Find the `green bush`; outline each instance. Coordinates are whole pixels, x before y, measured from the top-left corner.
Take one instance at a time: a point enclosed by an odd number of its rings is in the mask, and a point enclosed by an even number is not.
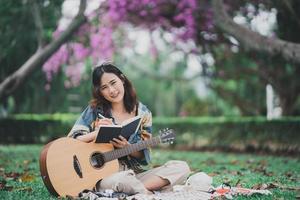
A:
[[[295,150],[299,151],[300,136],[299,132],[300,128],[300,117],[288,117],[280,119],[268,121],[263,117],[242,117],[238,118],[218,117],[188,117],[184,118],[153,118],[153,134],[157,135],[160,129],[169,128],[174,129],[177,134],[174,146],[180,147],[181,146],[188,148],[218,147],[244,149],[247,148],[275,150],[281,149],[284,150]],[[0,119],[0,129],[1,143],[45,143],[59,137],[66,136],[74,123],[78,115],[66,114],[53,114],[37,115],[23,114],[8,118]]]
[[[44,114],[40,115],[36,114],[22,114],[14,116],[8,118],[4,118],[0,119],[0,131],[1,143],[45,143],[50,141],[56,138],[66,135],[71,128],[74,123],[76,119],[76,115],[62,114]]]
[[[300,136],[299,132],[300,128],[300,117],[288,117],[270,121],[263,117],[242,117],[238,118],[218,117],[214,118],[208,117],[196,118],[158,118],[154,119],[154,132],[165,127],[171,127],[178,133],[176,141],[177,145],[183,145],[186,147],[196,148],[208,146],[211,147],[219,147],[243,149],[247,148],[271,150],[276,150],[280,149],[285,150],[299,150],[300,144]]]

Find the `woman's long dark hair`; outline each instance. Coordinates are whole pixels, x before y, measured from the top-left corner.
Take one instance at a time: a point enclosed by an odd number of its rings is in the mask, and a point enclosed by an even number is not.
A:
[[[100,65],[95,67],[92,74],[92,93],[93,97],[91,101],[90,100],[90,105],[94,108],[100,107],[99,108],[103,109],[104,114],[107,115],[109,111],[111,108],[111,103],[102,96],[100,88],[101,79],[104,73],[112,73],[119,77],[123,82],[124,84],[124,105],[127,112],[130,113],[134,111],[135,107],[137,104],[137,98],[135,90],[132,84],[127,78],[117,67],[110,63],[104,63]]]

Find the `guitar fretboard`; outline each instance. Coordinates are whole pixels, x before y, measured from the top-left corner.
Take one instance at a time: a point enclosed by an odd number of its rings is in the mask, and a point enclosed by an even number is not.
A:
[[[115,150],[103,153],[104,158],[105,162],[106,162],[120,158],[130,154],[134,152],[136,152],[151,146],[157,145],[157,144],[161,143],[160,137],[158,135],[157,137],[137,143],[129,145],[128,146],[121,149],[115,149]]]

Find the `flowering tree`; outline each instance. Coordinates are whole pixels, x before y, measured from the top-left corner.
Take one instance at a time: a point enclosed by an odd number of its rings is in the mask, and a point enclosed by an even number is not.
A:
[[[66,71],[78,71],[80,67],[83,69],[84,65],[74,64],[83,62],[87,59],[91,59],[94,65],[102,60],[111,60],[113,54],[116,50],[116,47],[113,35],[115,30],[125,23],[131,23],[135,25],[149,30],[153,30],[161,28],[176,35],[176,39],[184,41],[196,39],[196,24],[194,15],[198,6],[195,0],[166,1],[152,0],[139,1],[135,0],[129,2],[113,0],[106,2],[97,10],[93,14],[88,23],[81,27],[77,34],[78,38],[77,40],[67,44],[64,44],[48,61],[43,67],[43,69],[47,75],[47,79],[51,81],[52,77],[58,70],[61,65],[66,64]],[[78,85],[80,77],[80,73],[65,73],[70,79],[68,86],[74,86]],[[204,24],[202,28],[204,30],[212,28]]]
[[[265,53],[270,56],[282,56],[285,60],[297,63],[300,63],[300,45],[277,38],[269,38],[253,31],[234,22],[226,11],[225,5],[222,0],[207,1],[185,0],[170,1],[168,0],[136,0],[126,1],[112,0],[106,2],[97,10],[86,24],[79,31],[77,40],[62,46],[60,50],[45,64],[43,68],[50,82],[52,74],[55,74],[60,66],[67,63],[66,74],[70,77],[71,85],[75,86],[79,84],[80,73],[67,73],[71,70],[78,71],[81,66],[74,63],[82,63],[86,58],[91,58],[94,64],[102,60],[111,59],[116,46],[113,39],[113,32],[123,23],[130,23],[150,30],[161,29],[174,35],[173,43],[180,41],[186,42],[190,40],[194,41],[199,48],[193,50],[198,53],[204,53],[209,50],[209,45],[227,41],[223,34],[220,34],[220,30],[233,36],[240,42],[241,46],[248,50]],[[240,5],[232,3],[226,3],[227,10],[231,12]],[[260,1],[254,1],[257,5]],[[76,75],[77,78],[71,77]]]
[[[237,2],[218,0],[209,1],[185,0],[110,0],[102,3],[99,8],[95,10],[87,16],[86,21],[82,20],[72,29],[72,33],[76,31],[76,37],[71,41],[66,43],[67,40],[59,40],[70,27],[59,28],[53,33],[54,41],[61,41],[60,44],[48,52],[47,56],[40,56],[39,59],[33,57],[31,60],[38,61],[34,66],[37,67],[43,64],[43,69],[49,82],[62,66],[69,80],[65,83],[66,87],[78,86],[80,80],[83,69],[83,63],[89,60],[94,64],[104,60],[111,59],[118,45],[114,39],[115,35],[115,30],[119,29],[124,24],[131,24],[151,31],[159,29],[174,35],[169,42],[174,43],[192,41],[197,47],[191,50],[194,53],[201,53],[210,52],[213,45],[222,43],[227,44],[231,43],[227,35],[231,35],[238,40],[240,47],[248,51],[260,52],[270,57],[279,56],[288,62],[300,64],[300,45],[296,43],[283,40],[276,37],[272,37],[264,36],[241,25],[234,22],[232,18],[237,11],[247,15],[246,7]],[[25,73],[24,70],[17,72],[18,75],[12,83],[11,76],[0,84],[0,97],[10,94],[18,85],[29,73]],[[262,2],[271,8],[283,6],[281,1],[264,1],[254,0],[249,2],[255,6]]]

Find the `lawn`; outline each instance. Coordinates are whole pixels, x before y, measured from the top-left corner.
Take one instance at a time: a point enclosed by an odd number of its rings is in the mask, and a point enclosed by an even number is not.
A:
[[[152,152],[152,166],[160,165],[168,160],[175,159],[184,160],[188,162],[194,172],[203,171],[214,177],[213,185],[217,186],[224,182],[228,183],[234,186],[238,184],[239,186],[251,188],[252,187],[259,187],[265,184],[273,194],[272,196],[264,196],[240,197],[235,199],[292,199],[299,198],[300,176],[300,158],[273,156],[264,156],[248,154],[219,153],[213,152],[198,152],[176,151],[154,149]],[[0,199],[56,199],[49,194],[43,184],[39,174],[39,153],[42,147],[41,145],[10,145],[8,146],[0,145]]]

